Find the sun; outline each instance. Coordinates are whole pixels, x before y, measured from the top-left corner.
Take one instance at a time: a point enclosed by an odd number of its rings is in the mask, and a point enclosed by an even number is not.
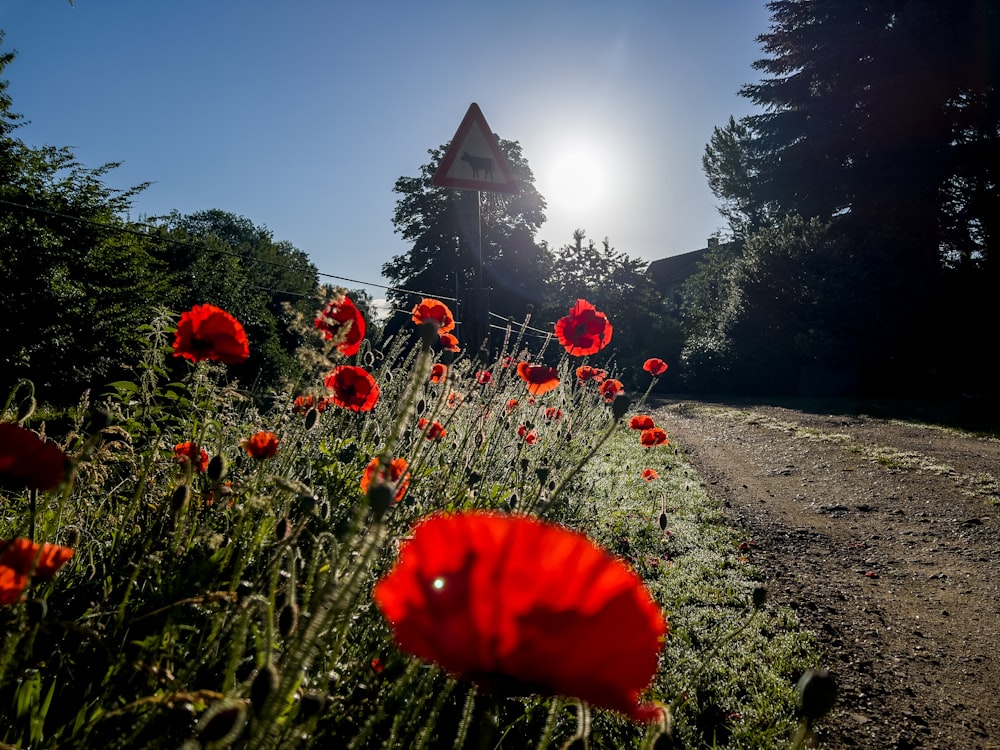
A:
[[[546,168],[546,174],[539,174],[539,183],[544,181],[545,186],[542,192],[551,207],[572,212],[589,210],[598,205],[607,195],[609,172],[606,156],[596,144],[581,141],[560,145],[552,155]]]

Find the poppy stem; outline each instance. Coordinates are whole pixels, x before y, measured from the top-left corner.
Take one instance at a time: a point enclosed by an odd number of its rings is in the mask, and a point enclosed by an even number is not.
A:
[[[618,424],[619,420],[612,418],[608,426],[588,452],[580,460],[562,479],[546,500],[550,503],[555,500],[560,494],[564,488],[589,461],[611,436]]]
[[[33,542],[35,541],[37,502],[37,488],[32,488],[29,492],[29,520],[28,539]]]

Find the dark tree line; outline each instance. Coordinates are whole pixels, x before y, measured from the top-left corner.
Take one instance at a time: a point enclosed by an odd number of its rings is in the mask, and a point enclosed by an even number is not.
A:
[[[998,319],[989,293],[996,288],[1000,106],[996,84],[1000,70],[1000,5],[975,1],[883,0],[862,3],[833,0],[779,0],[769,3],[771,29],[759,37],[765,56],[754,65],[764,76],[741,91],[763,111],[714,129],[702,161],[735,243],[718,250],[685,290],[686,360],[693,385],[707,389],[794,390],[818,370],[832,373],[843,391],[887,390],[981,389],[996,386],[983,357]]]

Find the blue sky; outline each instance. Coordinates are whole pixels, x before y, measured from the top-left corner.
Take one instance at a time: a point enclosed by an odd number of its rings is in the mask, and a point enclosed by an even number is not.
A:
[[[123,161],[107,180],[114,188],[153,182],[135,201],[134,217],[220,208],[246,217],[309,254],[321,271],[382,284],[381,264],[408,247],[393,231],[394,181],[417,173],[429,150],[450,140],[471,102],[477,102],[492,129],[503,138],[519,141],[549,208],[539,238],[556,247],[569,242],[576,227],[598,241],[606,235],[620,252],[651,260],[703,247],[708,236],[724,226],[701,170],[701,157],[713,127],[753,110],[736,90],[759,77],[750,64],[762,55],[754,38],[768,28],[763,0],[539,0],[346,3],[316,0],[75,0],[0,0],[0,28],[6,32],[3,48],[19,54],[5,72],[15,109],[31,121],[18,136],[31,145],[71,146],[86,166]]]

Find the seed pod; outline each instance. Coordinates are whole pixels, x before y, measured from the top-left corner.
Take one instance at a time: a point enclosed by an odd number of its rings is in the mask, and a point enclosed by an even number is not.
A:
[[[189,500],[190,494],[190,488],[186,485],[179,485],[172,494],[170,501],[170,506],[172,513],[176,514],[183,510],[186,506]]]
[[[253,680],[250,687],[250,701],[252,709],[255,713],[260,714],[267,700],[272,694],[279,684],[280,678],[277,670],[273,664],[268,664],[259,670]]]
[[[319,413],[314,407],[307,412],[304,425],[306,430],[311,430],[315,425],[318,420]]]
[[[44,599],[31,599],[26,603],[25,610],[28,622],[33,625],[40,623],[47,615],[48,610],[47,603]]]
[[[277,541],[280,542],[287,540],[291,534],[292,527],[291,523],[287,517],[282,517],[277,523],[275,529],[275,536]]]
[[[752,596],[752,601],[754,609],[762,609],[766,602],[768,593],[766,588],[762,586],[758,586],[753,589]]]
[[[288,638],[296,631],[299,617],[299,609],[297,604],[292,599],[283,606],[279,612],[277,625],[279,633],[283,638]]]
[[[237,738],[245,725],[247,716],[246,704],[242,701],[232,700],[223,700],[214,704],[203,714],[196,727],[196,732],[200,741],[204,744],[211,743],[228,744]]]
[[[227,463],[224,457],[220,453],[210,460],[206,473],[210,481],[217,482],[223,478],[226,474],[228,469]]]
[[[797,686],[800,697],[800,713],[807,723],[811,724],[829,712],[835,704],[837,695],[837,687],[836,682],[826,669],[819,670],[808,670],[800,679]]]
[[[318,714],[324,707],[326,703],[326,695],[316,692],[310,692],[301,696],[299,703],[299,708],[300,714],[304,719]]]
[[[631,405],[631,400],[626,394],[619,393],[612,403],[612,413],[615,420],[620,420],[624,417]]]

